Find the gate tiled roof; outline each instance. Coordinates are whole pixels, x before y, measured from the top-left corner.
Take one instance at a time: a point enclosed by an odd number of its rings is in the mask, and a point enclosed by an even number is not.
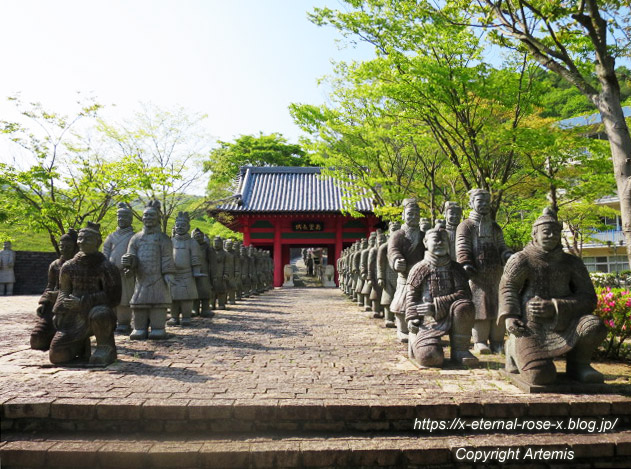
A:
[[[347,183],[321,174],[321,168],[315,167],[256,167],[246,166],[241,168],[235,197],[230,201],[216,207],[213,212],[247,213],[302,212],[338,212],[349,209],[347,199],[349,192],[344,187]],[[372,212],[373,208],[370,198],[366,197],[355,203],[354,210],[361,212]]]

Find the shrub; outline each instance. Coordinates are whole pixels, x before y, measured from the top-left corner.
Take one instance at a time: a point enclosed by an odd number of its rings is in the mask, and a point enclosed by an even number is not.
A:
[[[592,272],[590,273],[590,277],[595,287],[626,287],[631,286],[631,277],[630,272],[626,271],[619,274],[614,273]]]
[[[603,288],[597,288],[598,304],[595,312],[604,322],[608,329],[608,334],[604,343],[605,355],[607,357],[617,359],[624,359],[629,352],[628,347],[622,347],[625,340],[631,338],[631,291],[626,289],[618,288],[605,287]]]

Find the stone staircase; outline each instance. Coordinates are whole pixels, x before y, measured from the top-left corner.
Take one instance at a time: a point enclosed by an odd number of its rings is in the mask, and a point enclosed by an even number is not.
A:
[[[530,467],[628,467],[631,462],[631,400],[617,396],[579,397],[571,402],[506,400],[502,402],[485,402],[456,399],[452,402],[402,405],[373,405],[340,403],[302,404],[294,400],[271,404],[235,405],[201,404],[187,401],[120,405],[98,399],[74,402],[70,399],[13,399],[2,404],[2,441],[0,445],[0,464],[2,468],[18,467],[165,468],[210,467],[455,467],[475,467],[470,457],[491,455],[491,467],[502,459],[516,467],[524,464]],[[525,421],[563,423],[564,429],[553,428],[541,433],[499,430],[497,425]],[[568,422],[596,422],[595,433],[566,428]],[[602,421],[615,422],[614,432],[598,433]],[[448,426],[444,431],[430,431],[431,422],[442,421]],[[473,430],[475,422],[488,422],[497,426]],[[529,447],[535,459],[522,459]],[[518,449],[521,459],[510,459]]]

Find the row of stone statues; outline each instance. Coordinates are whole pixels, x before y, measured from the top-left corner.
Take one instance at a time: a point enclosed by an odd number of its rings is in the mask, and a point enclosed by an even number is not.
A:
[[[582,382],[602,382],[604,377],[590,366],[591,355],[607,334],[602,320],[592,314],[596,304],[596,295],[587,271],[580,259],[563,252],[561,244],[561,226],[552,211],[548,210],[534,222],[531,243],[522,251],[514,254],[505,244],[501,228],[491,218],[490,195],[486,190],[477,189],[470,192],[471,214],[461,223],[462,209],[455,201],[445,203],[444,220],[439,220],[434,228],[423,227],[418,204],[414,198],[403,201],[403,226],[390,223],[390,236],[386,244],[384,235],[378,231],[346,249],[338,262],[340,288],[361,306],[374,312],[374,317],[384,316],[386,327],[397,327],[397,339],[408,344],[409,357],[422,366],[441,367],[445,360],[440,337],[449,336],[452,361],[474,367],[479,361],[469,350],[472,337],[474,351],[480,354],[503,353],[506,330],[506,371],[519,374],[527,383],[540,385],[554,382],[557,374],[552,359],[566,354],[568,375]]]
[[[273,286],[273,264],[268,252],[216,237],[212,247],[207,237],[198,229],[190,234],[189,214],[181,211],[177,216],[172,239],[162,232],[160,226],[160,204],[152,200],[144,210],[142,218],[143,228],[137,233],[133,232],[131,207],[120,203],[117,213],[118,229],[105,240],[102,253],[98,251],[102,241],[99,224],[90,223],[78,232],[71,230],[60,238],[60,257],[49,266],[47,286],[39,301],[37,324],[31,333],[31,348],[48,351],[51,362],[56,364],[88,359],[91,364],[106,365],[117,359],[113,332],[128,334],[135,340],[167,338],[166,325],[188,326],[193,315],[212,318],[214,309],[226,309],[226,303],[235,304],[237,300],[264,292]],[[94,334],[97,343],[96,350],[91,354],[90,338]],[[167,323],[167,314],[170,309],[171,317]]]
[[[0,251],[0,296],[12,296],[15,280],[14,266],[15,264],[15,252],[11,249],[12,243],[9,241],[4,241],[3,250]]]

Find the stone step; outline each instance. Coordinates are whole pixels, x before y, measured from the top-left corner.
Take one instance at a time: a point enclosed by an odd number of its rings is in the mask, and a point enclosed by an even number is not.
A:
[[[38,435],[36,439],[31,435],[14,433],[3,435],[4,441],[0,443],[0,457],[3,468],[74,467],[107,468],[181,468],[204,467],[210,468],[332,467],[451,467],[460,464],[471,465],[478,456],[477,464],[492,463],[533,464],[537,467],[588,467],[627,467],[631,458],[631,431],[603,434],[568,435],[563,440],[557,434],[519,434],[515,435],[495,434],[480,436],[434,436],[422,438],[406,435],[394,435],[356,434],[299,436],[272,434],[250,437],[240,435],[224,436],[220,438],[205,438],[197,436],[169,436],[149,434],[118,436],[96,434],[80,437],[46,434]]]
[[[230,400],[222,401],[169,400],[79,399],[14,398],[2,404],[1,431],[82,431],[131,433],[136,432],[201,432],[208,434],[231,432],[235,433],[281,431],[372,432],[413,431],[423,434],[435,433],[437,422],[443,422],[443,434],[459,434],[473,422],[488,422],[475,433],[492,433],[504,422],[552,422],[554,428],[544,428],[543,431],[567,431],[567,425],[559,428],[555,423],[573,421],[575,425],[590,423],[598,428],[603,421],[611,422],[614,431],[631,429],[631,399],[614,395],[593,397],[579,396],[567,402],[557,402],[554,398],[522,400],[517,398],[500,401],[469,400],[401,405],[374,405],[346,403],[342,400],[328,402],[274,401],[267,403],[236,403]]]

